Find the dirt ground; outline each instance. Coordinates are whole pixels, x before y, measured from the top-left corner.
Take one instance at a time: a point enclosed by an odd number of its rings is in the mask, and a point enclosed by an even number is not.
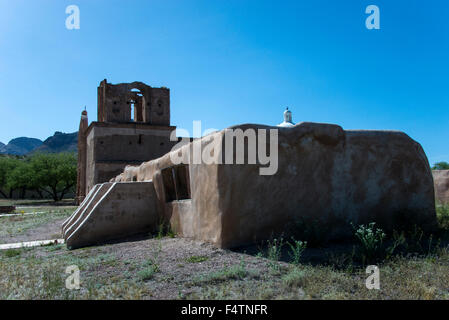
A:
[[[353,245],[348,243],[327,245],[319,248],[306,248],[299,264],[293,264],[287,245],[278,256],[269,253],[269,245],[248,247],[231,250],[219,249],[210,244],[169,235],[153,235],[147,234],[106,244],[69,251],[63,244],[17,249],[1,250],[0,255],[0,299],[449,299],[449,254],[447,245],[431,248],[425,243],[425,253],[396,256],[378,263],[381,276],[381,290],[368,290],[365,284],[367,276],[365,268],[353,262]],[[24,241],[56,239],[61,237],[61,224],[73,211],[76,207],[40,207],[41,214],[0,218],[0,243],[10,243]],[[80,271],[80,290],[68,290],[65,283],[68,276],[65,269],[69,266],[76,266]],[[407,242],[412,243],[412,237]]]

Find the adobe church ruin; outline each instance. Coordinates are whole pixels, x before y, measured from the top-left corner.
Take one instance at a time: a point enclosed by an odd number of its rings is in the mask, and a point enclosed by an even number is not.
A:
[[[277,127],[252,124],[239,125],[210,134],[172,150],[175,143],[169,140],[170,132],[176,128],[169,125],[169,89],[154,89],[139,83],[111,85],[103,81],[98,92],[98,119],[79,135],[86,140],[80,143],[79,200],[87,195],[73,215],[63,223],[64,238],[69,248],[81,247],[134,234],[156,230],[161,222],[168,223],[178,235],[210,242],[222,248],[231,248],[267,239],[273,235],[290,232],[296,221],[301,220],[307,224],[318,223],[327,232],[328,240],[344,238],[352,234],[350,223],[359,224],[376,221],[387,231],[396,228],[405,222],[416,224],[427,230],[433,229],[436,223],[433,179],[426,155],[420,145],[404,133],[395,131],[344,130],[338,125],[302,122],[294,125],[288,115],[283,124]],[[225,137],[227,131],[236,129],[274,129],[278,130],[278,171],[273,175],[259,175],[262,163],[248,164],[193,163],[189,157],[180,164],[172,162],[176,156],[193,154],[195,147],[209,148],[217,160],[226,158]],[[135,121],[131,122],[130,104],[137,105]],[[135,95],[131,89],[137,86],[142,95]],[[270,150],[269,141],[264,149]],[[88,125],[82,121],[80,128]],[[245,139],[245,150],[249,150]]]

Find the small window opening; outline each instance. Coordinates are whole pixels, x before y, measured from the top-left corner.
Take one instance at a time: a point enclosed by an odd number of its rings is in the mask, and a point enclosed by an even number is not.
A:
[[[136,119],[135,118],[135,103],[134,101],[130,101],[130,106],[131,114],[130,118],[133,123]]]
[[[178,165],[172,167],[166,168],[161,171],[164,187],[166,199],[166,202],[171,202],[177,200],[191,199],[190,184],[188,165]]]

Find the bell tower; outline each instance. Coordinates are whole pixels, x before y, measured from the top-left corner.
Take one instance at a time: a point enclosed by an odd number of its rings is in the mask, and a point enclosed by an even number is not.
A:
[[[164,87],[160,88],[154,88],[141,82],[124,83],[115,85],[107,83],[106,79],[100,83],[98,90],[98,122],[121,123],[135,122],[153,125],[170,126],[170,90]],[[132,105],[135,109],[132,113]]]
[[[78,173],[77,196],[81,202],[95,184],[106,182],[121,173],[127,165],[139,165],[143,162],[158,158],[169,152],[178,141],[170,141],[170,135],[177,128],[170,125],[170,90],[164,87],[158,88],[152,87],[140,82],[109,84],[106,79],[101,82],[97,89],[97,114],[98,120],[88,125],[87,112],[83,111],[80,124],[80,130],[78,134]]]

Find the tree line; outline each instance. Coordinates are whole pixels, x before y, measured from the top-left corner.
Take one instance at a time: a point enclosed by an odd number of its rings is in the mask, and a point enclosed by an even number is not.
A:
[[[449,170],[449,163],[447,162],[437,162],[437,164],[436,162],[432,168],[432,170]]]
[[[77,179],[77,159],[75,153],[37,153],[26,157],[0,156],[0,197],[8,198],[12,198],[14,192],[20,192],[20,197],[23,198],[26,191],[34,191],[42,198],[50,196],[54,201],[58,201],[64,198],[67,193],[74,192]]]

